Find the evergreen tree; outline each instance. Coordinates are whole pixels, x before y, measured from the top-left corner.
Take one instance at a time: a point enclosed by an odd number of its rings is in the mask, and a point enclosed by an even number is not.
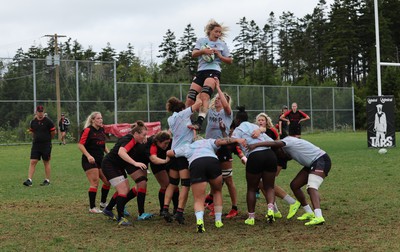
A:
[[[185,29],[183,35],[180,39],[179,48],[179,52],[183,54],[181,61],[183,66],[187,68],[188,78],[190,81],[196,72],[196,67],[197,61],[196,59],[192,57],[192,52],[193,50],[197,39],[195,35],[194,30],[191,25],[192,24],[188,24]]]
[[[245,79],[247,75],[246,69],[247,67],[247,57],[249,53],[249,24],[245,17],[244,17],[237,23],[240,27],[240,31],[238,36],[233,39],[234,45],[233,56],[235,60],[235,63],[242,68],[242,78]]]
[[[159,52],[162,53],[156,57],[158,57],[163,59],[162,63],[161,68],[164,73],[164,74],[169,75],[173,73],[176,73],[179,68],[178,67],[178,52],[176,38],[175,34],[169,29],[168,29],[165,36],[163,36],[163,41],[159,46]]]

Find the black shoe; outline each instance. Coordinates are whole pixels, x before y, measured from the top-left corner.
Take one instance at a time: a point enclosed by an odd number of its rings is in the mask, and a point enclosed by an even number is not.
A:
[[[174,220],[173,219],[171,215],[168,211],[169,210],[163,210],[162,212],[162,216],[163,216],[165,221],[169,223],[170,223]]]
[[[179,224],[183,225],[185,222],[184,223],[185,219],[183,215],[183,213],[181,214],[177,214],[175,218],[175,219]]]
[[[195,131],[200,132],[202,129],[201,124],[197,123],[199,122],[195,122],[191,125],[188,125],[187,127],[192,130],[197,130]]]
[[[41,186],[46,186],[50,185],[50,182],[49,181],[45,179],[40,185]]]
[[[29,187],[33,186],[32,185],[32,181],[28,179],[24,182],[23,181],[23,185]]]

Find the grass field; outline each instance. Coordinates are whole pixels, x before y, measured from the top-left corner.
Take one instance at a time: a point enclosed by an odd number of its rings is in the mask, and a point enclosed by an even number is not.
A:
[[[290,220],[280,219],[270,226],[264,219],[267,204],[261,199],[257,202],[255,226],[246,226],[244,222],[246,215],[244,168],[235,156],[234,178],[238,191],[240,216],[232,220],[223,219],[225,226],[221,229],[214,228],[212,217],[205,216],[206,234],[195,234],[195,219],[193,211],[191,193],[186,210],[186,224],[181,226],[176,223],[167,223],[158,216],[148,221],[139,222],[134,219],[134,227],[117,227],[116,223],[108,220],[105,216],[89,214],[87,198],[88,182],[80,164],[80,153],[75,144],[68,144],[64,146],[54,145],[52,159],[52,178],[50,187],[38,186],[44,177],[43,163],[39,163],[31,188],[23,187],[22,182],[27,179],[30,145],[0,147],[0,251],[182,251],[339,251],[400,251],[400,233],[398,211],[400,204],[398,198],[400,193],[398,164],[400,160],[399,148],[389,149],[387,154],[381,155],[374,149],[368,149],[365,131],[356,133],[327,133],[304,135],[304,139],[309,140],[328,152],[333,162],[331,173],[320,188],[322,209],[326,222],[325,226],[307,227],[295,218]],[[149,174],[148,194],[146,200],[146,212],[158,213],[158,185],[153,175]],[[289,192],[289,183],[301,167],[294,161],[290,161],[287,170],[282,171],[276,182]],[[228,212],[230,208],[228,192],[225,186],[224,191],[224,213]],[[282,213],[286,216],[289,206],[278,198],[277,202]],[[137,213],[136,199],[127,204],[131,213]],[[302,214],[302,208],[297,215]]]

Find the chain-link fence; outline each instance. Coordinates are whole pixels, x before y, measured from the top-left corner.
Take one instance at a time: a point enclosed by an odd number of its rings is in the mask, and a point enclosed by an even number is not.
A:
[[[69,138],[73,141],[77,139],[87,116],[93,111],[101,111],[105,124],[132,122],[140,119],[146,121],[161,121],[163,129],[167,127],[166,122],[168,115],[165,110],[165,103],[169,97],[174,96],[184,100],[189,87],[189,83],[182,84],[172,83],[136,83],[116,82],[116,62],[71,61],[62,60],[59,69],[59,80],[61,91],[61,111],[65,113],[71,122]],[[223,84],[220,88],[232,96],[234,112],[237,105],[244,105],[249,113],[249,118],[254,118],[259,112],[266,112],[276,124],[283,104],[290,106],[292,102],[297,102],[300,110],[310,115],[311,120],[304,122],[303,132],[347,130],[355,130],[353,88],[280,86]],[[0,143],[30,141],[30,137],[26,132],[35,109],[38,104],[42,104],[51,119],[56,123],[57,117],[56,81],[55,66],[46,64],[44,59],[34,59],[12,60],[2,59],[0,71],[0,112],[4,117],[0,119]]]

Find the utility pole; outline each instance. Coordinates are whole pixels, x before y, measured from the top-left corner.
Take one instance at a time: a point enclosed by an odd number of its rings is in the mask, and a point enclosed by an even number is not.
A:
[[[55,34],[53,35],[45,35],[45,37],[50,37],[54,38],[54,62],[56,73],[56,90],[57,110],[57,117],[56,128],[58,125],[59,120],[60,122],[61,116],[61,107],[60,88],[59,71],[60,61],[60,57],[58,54],[58,37],[67,37],[64,35],[59,35]],[[59,129],[58,130],[58,139],[61,140],[61,135]]]

